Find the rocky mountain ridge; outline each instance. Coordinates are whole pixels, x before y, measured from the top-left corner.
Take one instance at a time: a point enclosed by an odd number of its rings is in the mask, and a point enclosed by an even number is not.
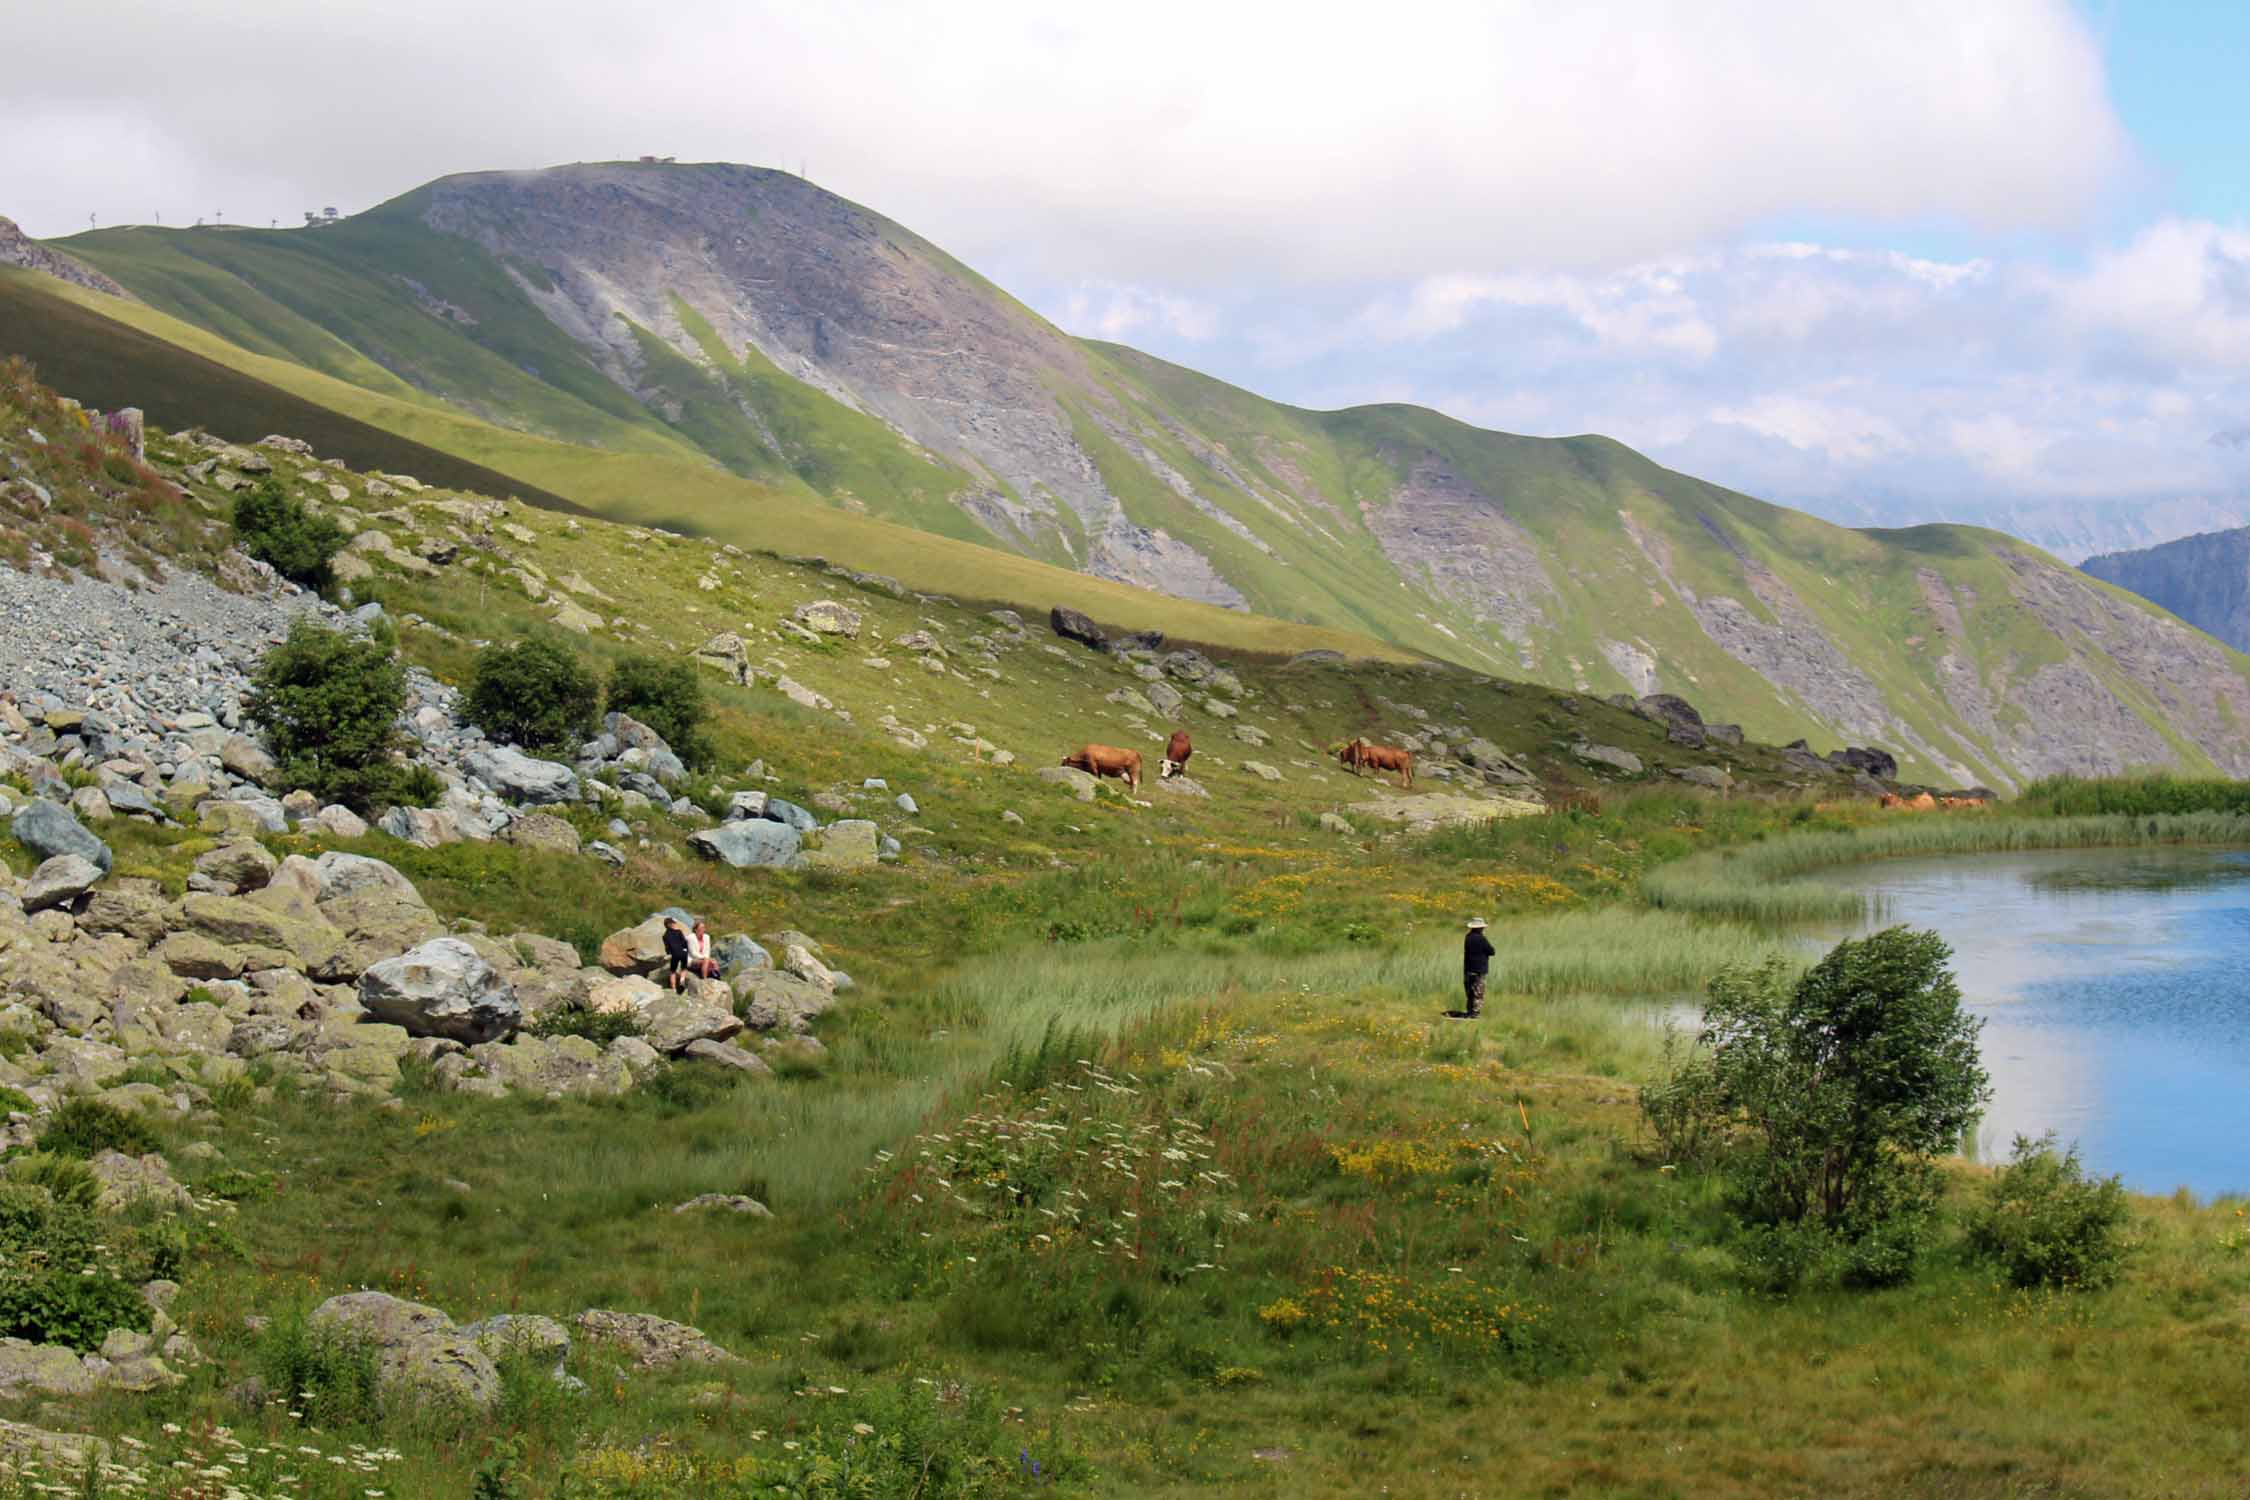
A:
[[[2243,663],[2160,614],[2115,601],[2048,555],[1997,534],[1956,527],[1848,531],[1679,475],[1602,438],[1534,439],[1481,431],[1411,407],[1299,412],[1119,346],[1069,338],[907,229],[788,174],[732,166],[615,163],[447,178],[317,233],[103,231],[67,243],[155,306],[270,348],[392,403],[408,397],[603,454],[691,455],[741,475],[740,503],[713,497],[654,512],[712,537],[766,545],[758,496],[783,492],[1204,602],[1363,631],[1427,654],[1585,692],[1678,693],[1772,742],[1798,738],[1888,745],[1925,781],[2011,786],[2042,774],[2151,764],[2245,770],[2244,750],[2201,705],[2249,703]],[[479,459],[507,467],[498,430],[475,438]]]
[[[2250,527],[2198,534],[2139,550],[2110,553],[2089,558],[2081,565],[2086,572],[2148,600],[2238,650],[2250,651]]]

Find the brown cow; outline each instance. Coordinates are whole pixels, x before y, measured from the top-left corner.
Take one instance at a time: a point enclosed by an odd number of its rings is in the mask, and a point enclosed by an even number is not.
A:
[[[1356,738],[1339,751],[1339,760],[1357,776],[1364,768],[1380,773],[1393,770],[1399,774],[1401,789],[1411,788],[1413,772],[1413,755],[1405,749],[1372,745]]]
[[[1088,743],[1081,750],[1063,758],[1060,765],[1081,770],[1098,777],[1113,776],[1123,778],[1130,788],[1137,790],[1141,779],[1142,757],[1138,751]]]
[[[1188,733],[1183,730],[1176,730],[1171,736],[1166,748],[1160,772],[1161,777],[1168,779],[1182,774],[1193,752],[1192,742]]]

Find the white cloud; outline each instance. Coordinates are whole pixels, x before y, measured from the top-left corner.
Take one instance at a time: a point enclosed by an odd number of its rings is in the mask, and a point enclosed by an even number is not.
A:
[[[191,214],[220,206],[251,222],[330,202],[357,208],[445,172],[656,152],[797,167],[980,262],[1056,280],[1082,276],[1173,288],[1614,266],[1678,252],[1781,214],[2014,228],[2074,225],[2128,160],[2094,38],[2069,0],[1928,0],[1560,4],[1544,0],[1441,0],[1381,14],[1335,0],[1289,8],[1153,0],[1128,12],[1074,10],[1026,0],[943,8],[886,0],[682,0],[646,17],[588,1],[245,0],[219,7],[83,0],[16,7],[9,21],[11,158],[1,207],[39,234],[69,232],[87,215]]]
[[[1187,342],[1202,342],[1215,337],[1219,330],[1217,309],[1207,301],[1136,286],[1082,282],[1056,303],[1047,304],[1048,316],[1070,333],[1112,341],[1124,341],[1134,335],[1155,330]]]
[[[1783,441],[1800,450],[1815,451],[1849,463],[1862,463],[1902,444],[1901,432],[1890,420],[1859,407],[1795,395],[1771,393],[1756,396],[1739,405],[1712,410],[1711,421],[1740,427]]]
[[[2250,230],[2202,221],[2171,219],[2149,225],[2123,246],[2097,254],[2082,275],[2046,277],[2046,290],[2083,334],[2100,336],[2152,359],[2194,367],[2233,369],[2250,363]]]

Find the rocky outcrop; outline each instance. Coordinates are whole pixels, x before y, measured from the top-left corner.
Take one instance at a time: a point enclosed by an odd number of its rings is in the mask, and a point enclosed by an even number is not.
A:
[[[16,266],[112,296],[129,297],[125,289],[110,277],[74,258],[31,239],[10,219],[0,216],[0,265]]]
[[[360,977],[359,999],[370,1014],[405,1028],[410,1035],[443,1038],[472,1046],[509,1036],[522,1019],[521,1006],[507,982],[469,943],[457,938],[438,938],[371,967]]]

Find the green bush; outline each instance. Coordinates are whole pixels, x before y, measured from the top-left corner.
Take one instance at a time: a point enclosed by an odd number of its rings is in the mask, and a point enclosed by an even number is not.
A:
[[[559,1006],[540,1013],[522,1027],[523,1032],[540,1038],[581,1037],[604,1047],[620,1037],[646,1035],[646,1025],[633,1011],[597,1011],[574,1006]]]
[[[2000,1266],[2015,1285],[2099,1288],[2115,1281],[2131,1248],[2125,1232],[2131,1214],[2127,1197],[2118,1177],[2092,1178],[2085,1172],[2075,1149],[2058,1153],[2052,1133],[2036,1140],[2017,1136],[2010,1163],[1994,1176],[1968,1223],[1970,1249]]]
[[[332,520],[311,514],[301,502],[287,493],[278,479],[270,475],[236,496],[232,519],[239,546],[250,556],[270,565],[284,577],[303,586],[325,591],[333,581],[331,563],[347,542],[346,534]]]
[[[10,1181],[0,1184],[0,1337],[61,1344],[82,1352],[96,1348],[112,1328],[146,1329],[150,1324],[150,1309],[137,1290],[140,1281],[161,1273],[147,1250],[145,1232],[97,1219],[87,1202],[63,1199],[12,1171]],[[65,1164],[84,1174],[84,1164],[72,1161]]]
[[[40,1189],[57,1203],[72,1207],[91,1209],[99,1198],[100,1184],[82,1158],[40,1151],[15,1156],[7,1165],[8,1180],[14,1184]]]
[[[399,803],[426,805],[436,797],[440,786],[427,768],[404,764],[393,757],[401,742],[395,723],[405,700],[405,671],[391,647],[299,619],[283,643],[271,649],[260,664],[247,705],[249,719],[261,729],[288,785],[366,813]]]
[[[1838,1244],[1837,1267],[1853,1285],[1895,1285],[1911,1278],[1942,1185],[1933,1158],[1949,1152],[1991,1092],[1976,1049],[1980,1023],[1965,1013],[1938,935],[1900,927],[1839,944],[1800,978],[1784,960],[1725,972],[1712,981],[1696,1050],[1652,1089],[1642,1109],[1661,1146],[1687,1153],[1715,1152],[1726,1176],[1731,1207],[1751,1229],[1816,1230]],[[1751,1281],[1778,1291],[1813,1271],[1798,1236],[1752,1233],[1737,1248]]]
[[[646,656],[630,656],[617,663],[608,686],[606,708],[643,722],[660,734],[684,763],[692,767],[709,764],[713,752],[702,730],[706,709],[697,668],[688,661],[668,661]]]
[[[596,716],[598,693],[596,681],[571,651],[542,639],[526,639],[514,643],[487,647],[477,655],[466,706],[468,715],[491,739],[532,749],[550,750],[566,747],[588,736]]]
[[[54,1113],[37,1139],[40,1151],[66,1156],[90,1158],[112,1149],[135,1157],[159,1150],[160,1141],[148,1122],[139,1115],[102,1100],[89,1097],[75,1097],[64,1102]]]

